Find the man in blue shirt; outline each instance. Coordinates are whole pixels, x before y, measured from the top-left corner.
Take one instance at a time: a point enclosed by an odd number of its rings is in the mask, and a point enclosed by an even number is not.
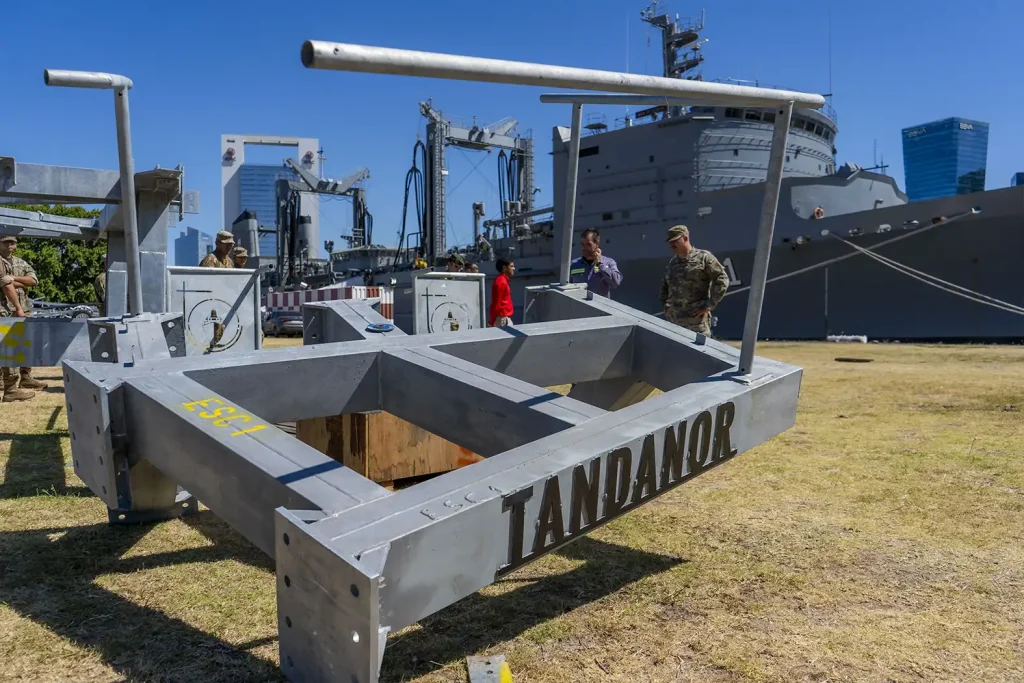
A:
[[[586,283],[589,290],[598,295],[608,297],[611,291],[621,284],[622,276],[615,261],[609,257],[602,255],[599,232],[594,229],[586,229],[581,236],[581,257],[572,261],[570,265],[570,283]]]

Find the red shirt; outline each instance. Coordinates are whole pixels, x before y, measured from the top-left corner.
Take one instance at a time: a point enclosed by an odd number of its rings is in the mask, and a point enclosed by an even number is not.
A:
[[[510,286],[508,276],[503,273],[497,276],[493,282],[491,293],[491,301],[488,326],[494,326],[496,319],[500,316],[512,317],[513,311],[513,306]]]

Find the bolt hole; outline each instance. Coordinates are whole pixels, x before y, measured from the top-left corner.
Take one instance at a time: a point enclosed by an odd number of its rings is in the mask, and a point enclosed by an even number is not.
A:
[[[286,587],[290,587],[291,585],[291,581],[289,576],[285,574],[284,581]]]
[[[109,358],[109,353],[105,351],[103,352],[101,352],[101,358],[105,358],[103,359]]]
[[[96,404],[98,403],[98,399],[97,396],[93,395],[94,404]]]
[[[173,328],[175,327],[175,323],[173,322],[168,322],[167,325],[168,328]]]
[[[74,432],[71,433],[73,441],[76,440],[76,437]]]
[[[73,408],[71,404],[69,402],[68,407],[68,411],[69,413],[73,412]]]
[[[358,643],[360,639],[358,632],[354,631],[352,633],[352,640],[354,643]]]
[[[283,534],[283,541],[285,545],[289,545],[290,543],[290,539],[287,533]]]
[[[490,675],[494,673],[492,669],[488,669],[487,668],[486,673]]]
[[[105,486],[104,486],[102,486],[102,491],[105,496],[107,492],[107,490]]]
[[[359,588],[354,584],[353,583],[350,587],[350,591],[353,596],[358,598],[360,593]]]
[[[285,622],[286,622],[287,627],[291,628],[292,626],[292,622],[290,618],[286,616]]]
[[[74,462],[76,468],[79,468],[80,466],[78,461],[76,459]]]
[[[96,433],[99,434],[100,434],[100,428],[97,424],[96,429]]]
[[[101,455],[99,458],[99,462],[102,466],[103,462],[103,458]]]
[[[176,352],[176,346],[173,345],[169,347],[169,351],[172,352]]]
[[[183,502],[182,504],[182,508],[188,508],[189,505],[188,502]]]
[[[123,521],[124,520],[126,519],[126,515],[122,514],[118,514],[118,519]]]

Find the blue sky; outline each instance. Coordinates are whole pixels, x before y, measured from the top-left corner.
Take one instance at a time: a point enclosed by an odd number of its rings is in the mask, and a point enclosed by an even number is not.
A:
[[[108,93],[44,87],[43,68],[111,71],[132,77],[131,104],[136,169],[184,165],[187,187],[201,191],[203,211],[184,222],[212,234],[221,224],[219,143],[222,132],[319,137],[325,152],[327,174],[338,178],[361,166],[369,166],[368,204],[375,217],[375,243],[393,243],[399,227],[405,176],[417,134],[424,132],[417,102],[429,98],[450,117],[488,123],[512,115],[537,138],[539,202],[551,202],[550,127],[569,123],[566,106],[540,105],[536,88],[306,70],[298,59],[303,40],[317,39],[617,70],[648,73],[661,69],[657,33],[638,19],[645,0],[573,0],[489,5],[470,1],[284,4],[279,1],[147,3],[112,1],[101,4],[55,0],[45,3],[5,3],[0,63],[4,65],[4,106],[0,106],[0,153],[25,162],[104,168],[117,168],[111,99]],[[987,189],[1007,186],[1012,173],[1024,170],[1024,142],[1018,120],[1024,107],[1024,91],[1016,85],[1024,3],[1002,0],[967,3],[948,0],[832,1],[832,89],[839,122],[838,158],[872,166],[874,141],[900,186],[904,187],[900,129],[953,115],[990,122]],[[707,10],[705,78],[756,79],[767,85],[824,93],[829,92],[828,1],[738,0],[699,3],[676,0],[662,6],[685,17]],[[496,155],[449,150],[449,200],[449,243],[471,235],[471,203],[484,200],[491,216],[498,210]],[[335,238],[350,229],[349,207],[331,201],[321,210],[321,239]],[[608,108],[609,123],[624,112]]]

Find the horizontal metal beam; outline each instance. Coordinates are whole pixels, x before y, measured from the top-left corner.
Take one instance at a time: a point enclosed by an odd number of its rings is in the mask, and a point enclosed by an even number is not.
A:
[[[36,211],[26,211],[8,208],[0,205],[0,235],[10,235],[28,238],[49,238],[83,240],[96,239],[101,236],[98,221],[94,219],[78,219],[46,214]]]
[[[115,171],[20,163],[7,156],[0,159],[0,197],[16,198],[27,203],[83,203],[90,204],[105,203],[109,204],[121,202],[119,173]],[[8,159],[10,163],[5,172],[5,163]]]
[[[708,104],[689,98],[663,97],[643,95],[590,93],[548,93],[540,95],[540,101],[544,103],[561,104],[580,104],[645,106],[649,105],[684,106],[689,106],[697,104]]]
[[[704,103],[737,104],[752,106],[773,106],[792,101],[797,107],[817,109],[825,104],[824,96],[816,94],[716,83],[531,63],[313,40],[302,44],[301,61],[307,68],[426,77],[458,80],[583,89],[600,91],[686,98]]]
[[[100,72],[94,72],[67,70],[44,69],[44,83],[48,86],[89,88],[96,89],[106,89],[133,88],[133,82],[125,76]]]
[[[274,556],[273,518],[276,507],[336,512],[388,495],[388,491],[222,397],[193,381],[177,375],[130,379],[125,385],[126,418],[131,426],[130,458],[145,459],[181,485],[267,554]]]
[[[34,319],[30,318],[0,318],[0,367],[52,367],[61,365],[65,361],[90,361],[91,356],[87,323],[81,320]]]
[[[381,369],[382,408],[389,413],[482,456],[489,457],[514,447],[537,440],[602,415],[603,411],[553,392],[462,360],[437,350],[427,348],[383,352]],[[414,387],[429,387],[429,390],[409,390]]]

